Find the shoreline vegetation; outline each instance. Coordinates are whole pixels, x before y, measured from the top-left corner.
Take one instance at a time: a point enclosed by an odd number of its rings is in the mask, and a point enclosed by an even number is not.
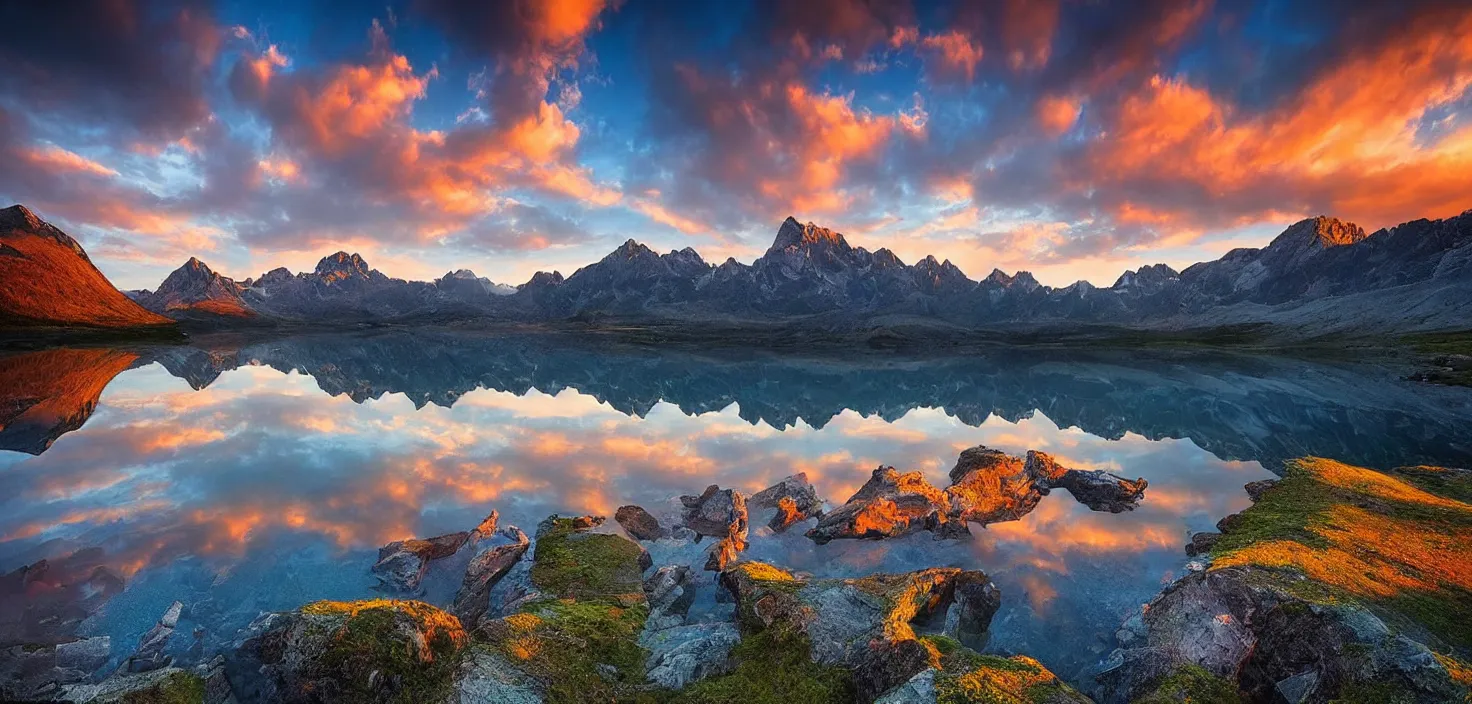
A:
[[[1289,461],[1281,478],[1247,485],[1253,506],[1219,521],[1219,532],[1192,535],[1189,569],[1119,628],[1119,647],[1102,660],[1092,681],[1066,683],[1025,653],[985,653],[991,619],[1006,596],[981,572],[944,567],[843,579],[818,579],[738,556],[746,541],[748,511],[818,501],[799,474],[749,498],[729,489],[682,497],[682,513],[660,519],[637,507],[620,508],[618,518],[551,516],[537,527],[534,540],[490,514],[474,531],[386,545],[379,560],[401,576],[461,550],[474,555],[453,611],[416,600],[412,592],[353,602],[312,602],[294,611],[265,614],[238,636],[233,649],[186,668],[158,656],[178,619],[177,603],[118,672],[94,684],[66,684],[52,693],[76,701],[177,702],[277,701],[352,702],[628,702],[636,704],[812,703],[953,704],[987,703],[1116,704],[1290,702],[1466,702],[1472,692],[1472,514],[1472,470],[1410,466],[1383,473],[1316,457]],[[914,512],[915,496],[973,517],[983,506],[1014,521],[1019,500],[1070,471],[1038,452],[1019,459],[979,446],[962,453],[945,496],[904,476],[872,480],[842,507],[804,512],[812,539],[833,518],[856,529],[848,539],[880,539],[922,530],[954,539],[934,513]],[[735,549],[731,561],[657,564],[651,553],[695,544],[701,534],[716,537],[711,555]],[[701,589],[714,589],[717,608],[693,606]],[[27,655],[57,658],[60,646],[36,646]]]

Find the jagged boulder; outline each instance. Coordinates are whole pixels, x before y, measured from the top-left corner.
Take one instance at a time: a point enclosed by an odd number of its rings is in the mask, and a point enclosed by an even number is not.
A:
[[[142,638],[138,647],[125,663],[124,668],[127,672],[138,673],[161,669],[171,664],[173,660],[163,652],[176,629],[184,606],[181,602],[175,601],[168,607],[155,624]]]
[[[1034,509],[1048,489],[1047,484],[1038,480],[1028,467],[1032,464],[1033,456],[1042,453],[1029,452],[1029,462],[981,445],[963,451],[949,474],[953,484],[945,490],[948,501],[949,522],[961,527],[970,522],[986,525],[994,522],[1017,520]]]
[[[614,516],[617,523],[631,536],[639,540],[655,540],[669,536],[669,531],[660,525],[657,519],[643,508],[635,505],[626,505],[618,508]]]
[[[923,638],[935,653],[930,666],[877,699],[875,704],[952,704],[958,702],[1026,702],[1038,704],[1094,704],[1091,700],[1061,681],[1038,661],[1025,656],[1005,657],[979,654],[946,637],[930,636]]]
[[[749,507],[761,509],[777,509],[768,525],[775,532],[782,532],[795,523],[822,515],[822,502],[815,489],[809,481],[805,472],[800,472],[785,478],[776,484],[752,496],[748,502]]]
[[[739,624],[746,638],[770,629],[803,635],[809,645],[811,661],[821,666],[837,666],[849,671],[858,699],[870,702],[930,667],[936,656],[933,645],[923,642],[914,629],[914,623],[942,620],[975,644],[978,634],[982,640],[1000,603],[1000,593],[983,573],[955,568],[932,568],[904,574],[879,574],[857,579],[800,580],[787,571],[762,563],[741,563],[722,573],[719,581],[737,603]]]
[[[526,534],[515,526],[509,526],[495,534],[496,540],[479,540],[478,552],[471,558],[454,601],[452,612],[465,624],[475,624],[488,610],[491,590],[529,550],[530,540]]]
[[[1143,478],[1130,480],[1099,470],[1092,471],[1072,469],[1065,472],[1051,488],[1066,488],[1079,502],[1088,506],[1091,510],[1118,513],[1135,509],[1149,483]]]
[[[730,672],[730,651],[740,640],[740,633],[735,625],[727,622],[686,624],[658,630],[645,630],[638,643],[650,653],[646,661],[646,676],[653,685],[669,690],[683,690],[691,683]]]
[[[835,539],[875,539],[895,537],[923,530],[948,527],[949,520],[945,511],[951,504],[946,494],[932,485],[918,472],[901,473],[891,466],[882,466],[874,470],[869,480],[842,506],[824,515],[806,535],[820,545]]]
[[[644,581],[643,588],[650,607],[649,629],[658,630],[683,624],[695,597],[695,592],[690,569],[683,565],[667,565],[659,568],[648,578]]]
[[[382,588],[392,591],[411,593],[418,591],[431,562],[454,554],[470,539],[470,531],[461,531],[424,540],[414,539],[392,542],[380,548],[378,559],[370,570],[378,579]]]
[[[683,515],[684,525],[700,535],[723,538],[731,534],[734,525],[740,522],[743,526],[747,519],[747,510],[745,497],[740,492],[730,489],[721,490],[717,485],[710,485],[700,496],[680,496],[684,509]]]
[[[60,699],[70,702],[105,704],[127,704],[161,702],[185,702],[201,704],[235,704],[236,700],[225,671],[224,658],[218,655],[213,660],[188,669],[170,666],[139,673],[127,673],[120,671],[96,683],[69,685],[60,692]]]
[[[464,650],[470,640],[459,620],[449,613],[418,601],[376,599],[352,602],[319,601],[290,612],[272,614],[258,621],[235,653],[231,680],[248,686],[236,692],[245,700],[327,703],[338,702],[376,702],[439,701],[450,696]]]

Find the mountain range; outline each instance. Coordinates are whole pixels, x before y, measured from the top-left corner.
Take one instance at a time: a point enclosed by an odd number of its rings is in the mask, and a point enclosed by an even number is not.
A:
[[[1107,289],[1082,281],[1059,289],[1042,285],[1029,273],[995,271],[976,281],[950,262],[927,257],[911,266],[883,247],[875,252],[850,245],[840,233],[791,218],[782,223],[770,248],[750,265],[731,259],[714,266],[690,248],[660,254],[632,239],[569,276],[541,271],[519,287],[496,284],[464,268],[427,283],[384,276],[356,254],[340,252],[323,258],[312,272],[293,273],[283,267],[237,282],[193,257],[153,290],[126,292],[143,312],[130,309],[136,324],[156,324],[161,316],[192,324],[355,323],[385,321],[627,321],[813,323],[829,327],[914,323],[966,329],[1085,324],[1173,330],[1251,323],[1276,323],[1310,333],[1354,331],[1375,332],[1472,328],[1472,210],[1445,220],[1417,220],[1368,234],[1355,224],[1324,216],[1291,225],[1263,249],[1234,249],[1218,260],[1196,264],[1178,272],[1163,263],[1125,272]],[[72,279],[84,279],[94,290],[103,279],[75,242],[19,205],[3,211],[3,243],[19,238],[60,240],[80,265],[39,269],[29,277],[46,289],[83,290]],[[13,275],[0,288],[0,315],[35,320],[48,318],[44,309],[12,307]],[[98,323],[127,319],[101,307],[127,303],[88,289],[98,300]],[[64,296],[51,320],[61,324],[86,321],[86,316],[59,306],[79,296]]]

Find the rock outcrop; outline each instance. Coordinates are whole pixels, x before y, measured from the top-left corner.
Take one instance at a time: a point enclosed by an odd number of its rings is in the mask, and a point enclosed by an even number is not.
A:
[[[230,664],[231,680],[242,700],[322,703],[378,701],[440,701],[450,695],[469,637],[456,617],[422,602],[376,599],[356,602],[314,602],[295,611],[267,615],[254,624]]]
[[[494,620],[483,620],[477,629],[492,651],[477,665],[474,686],[499,692],[491,701],[525,701],[531,694],[545,701],[609,701],[625,699],[646,688],[645,652],[637,643],[649,613],[642,574],[650,565],[648,551],[621,535],[588,532],[603,522],[592,517],[568,518],[554,516],[539,524],[530,575],[536,594]]]
[[[743,638],[770,631],[800,634],[808,641],[810,661],[821,666],[839,667],[850,673],[858,700],[869,702],[907,682],[934,664],[938,656],[934,645],[923,640],[915,630],[916,623],[948,622],[952,634],[967,639],[966,646],[983,647],[992,617],[1000,605],[1000,593],[983,573],[950,568],[933,568],[905,574],[875,575],[857,579],[800,580],[784,570],[761,563],[741,563],[722,573],[720,580],[736,602]]]
[[[1443,620],[1438,614],[1465,609],[1471,581],[1455,565],[1468,564],[1472,533],[1472,506],[1455,497],[1466,490],[1437,472],[1410,478],[1308,457],[1289,463],[1281,481],[1255,482],[1245,487],[1257,503],[1221,522],[1222,533],[1193,546],[1212,555],[1211,567],[1173,582],[1121,631],[1120,644],[1099,676],[1105,703],[1131,702],[1154,691],[1207,687],[1244,695],[1247,701],[1323,702],[1362,699],[1372,701],[1449,702],[1467,698],[1466,666],[1450,654],[1429,649],[1465,638],[1465,628]]]
[[[712,536],[720,539],[711,549],[706,566],[706,570],[719,571],[736,559],[739,554],[746,549],[749,529],[746,497],[738,491],[730,489],[721,490],[717,485],[710,485],[700,496],[682,496],[684,526],[695,532],[699,536]]]
[[[163,668],[172,664],[172,658],[163,653],[176,629],[183,609],[183,604],[176,600],[165,611],[155,624],[142,638],[138,647],[122,666],[124,670],[131,673],[146,672]]]

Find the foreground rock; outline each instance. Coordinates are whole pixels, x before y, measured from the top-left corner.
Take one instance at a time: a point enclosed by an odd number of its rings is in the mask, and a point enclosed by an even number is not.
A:
[[[96,684],[79,684],[66,687],[59,695],[62,700],[81,703],[99,703],[146,704],[150,703],[233,704],[237,701],[226,675],[223,656],[192,668],[185,669],[171,666],[141,673],[118,673]]]
[[[823,512],[822,502],[815,489],[809,481],[805,472],[800,472],[785,478],[776,484],[752,496],[748,502],[749,508],[764,509],[777,509],[768,525],[775,533],[781,533],[795,523],[812,518],[820,517]]]
[[[1212,567],[1175,582],[1151,602],[1099,678],[1106,702],[1129,702],[1162,688],[1223,690],[1251,701],[1325,702],[1340,701],[1455,702],[1468,697],[1468,669],[1448,645],[1470,642],[1464,619],[1444,615],[1469,613],[1472,582],[1472,505],[1426,490],[1431,487],[1453,495],[1457,489],[1428,480],[1419,484],[1379,472],[1312,458],[1290,462],[1280,483],[1248,485],[1259,503],[1222,523],[1225,530],[1210,547]]]
[[[489,647],[489,654],[477,655],[473,685],[486,697],[480,701],[532,701],[531,696],[547,701],[616,701],[648,689],[644,664],[646,653],[637,643],[649,612],[642,574],[650,565],[648,551],[621,535],[588,532],[603,522],[595,517],[562,518],[554,515],[539,526],[530,574],[537,596],[519,603],[517,611],[482,623],[477,629]]]
[[[413,539],[392,542],[380,548],[378,561],[372,566],[371,571],[379,580],[382,587],[389,590],[412,593],[418,590],[431,562],[455,554],[468,540],[471,533],[463,531],[423,540]]]
[[[875,704],[950,704],[956,702],[1024,702],[1040,704],[1093,704],[1091,700],[1062,682],[1042,664],[1026,656],[1003,657],[978,654],[945,637],[930,636],[925,638],[936,654],[931,666],[878,698]],[[1223,701],[1210,704],[1228,704]]]
[[[253,624],[249,636],[236,651],[229,671],[241,698],[246,701],[315,702],[439,702],[449,696],[469,639],[458,618],[419,601],[375,599],[355,602],[315,602],[292,612],[270,614]]]
[[[181,602],[175,601],[170,605],[152,628],[143,636],[137,649],[128,659],[123,666],[126,671],[136,673],[160,669],[172,664],[172,658],[162,654],[177,627],[183,606]]]
[[[1000,605],[1000,594],[983,573],[952,568],[933,568],[900,575],[874,575],[858,579],[800,580],[784,570],[761,563],[742,563],[722,573],[720,581],[736,601],[743,638],[772,648],[801,648],[820,678],[833,676],[824,668],[835,668],[846,676],[838,678],[861,701],[872,701],[935,665],[939,657],[935,645],[921,639],[914,628],[922,623],[943,624],[947,632],[969,647],[984,647],[992,616]]]
[[[955,532],[968,532],[963,529],[967,521],[984,525],[997,522],[1016,520],[1031,512],[1048,490],[1047,483],[1028,470],[1034,456],[1042,453],[1029,453],[1029,462],[983,446],[977,446],[963,451],[949,475],[953,484],[945,490],[948,501],[947,511],[953,523],[959,525]]]
[[[710,485],[700,496],[682,496],[684,526],[699,535],[721,538],[711,549],[706,565],[706,570],[719,571],[735,560],[740,553],[746,549],[749,528],[746,497],[738,491],[730,489],[721,490],[717,485]]]
[[[102,636],[53,645],[29,644],[16,645],[0,649],[0,700],[33,701],[52,699],[64,686],[84,681],[109,659],[111,647],[110,637]]]
[[[468,565],[451,610],[463,624],[475,624],[489,609],[490,591],[526,553],[530,546],[530,540],[524,532],[514,526],[508,526],[493,537],[480,541],[477,552]]]
[[[668,536],[670,532],[659,524],[658,520],[641,507],[633,505],[620,506],[615,513],[615,519],[628,534],[638,540],[656,540]]]

